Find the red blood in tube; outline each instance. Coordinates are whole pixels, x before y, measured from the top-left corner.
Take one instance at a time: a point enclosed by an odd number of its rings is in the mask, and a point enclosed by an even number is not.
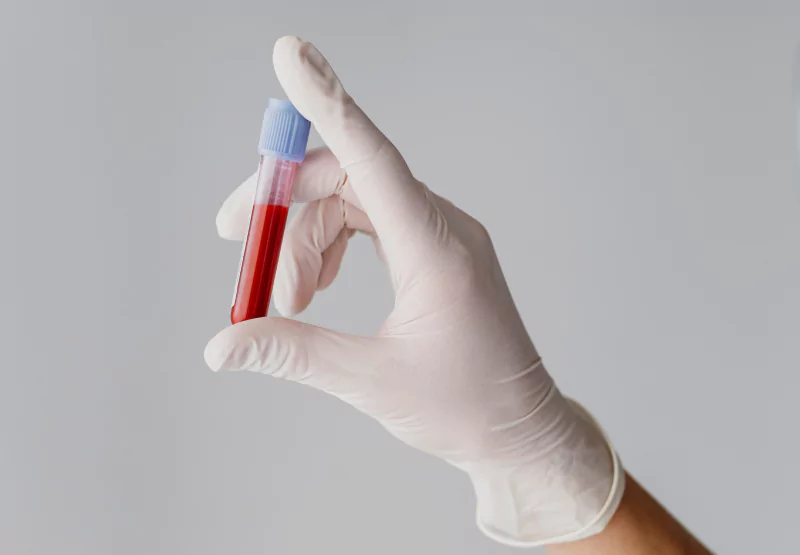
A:
[[[276,205],[254,204],[244,251],[233,305],[231,309],[231,322],[235,324],[250,319],[263,317],[267,315],[278,260],[288,214],[288,206]]]

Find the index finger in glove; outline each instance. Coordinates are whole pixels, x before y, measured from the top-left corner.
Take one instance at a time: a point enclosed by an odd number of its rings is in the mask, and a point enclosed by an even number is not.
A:
[[[400,269],[430,243],[431,230],[436,230],[438,223],[425,186],[415,179],[402,156],[396,148],[365,114],[346,91],[326,59],[312,44],[292,36],[279,39],[275,44],[273,60],[277,77],[295,107],[311,121],[349,176],[353,189],[382,242],[387,257],[395,268]]]

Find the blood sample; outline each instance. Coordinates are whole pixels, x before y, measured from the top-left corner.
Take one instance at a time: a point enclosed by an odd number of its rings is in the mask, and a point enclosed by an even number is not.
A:
[[[305,154],[310,124],[288,101],[270,99],[264,117],[259,144],[260,159],[257,182],[247,235],[245,241],[231,309],[231,323],[236,323],[255,318],[265,317],[267,313],[290,203],[293,183],[297,169]]]

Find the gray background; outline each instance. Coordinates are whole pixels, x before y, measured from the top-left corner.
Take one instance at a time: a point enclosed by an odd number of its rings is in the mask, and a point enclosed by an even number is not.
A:
[[[2,242],[2,377],[0,391],[0,553],[19,555],[165,555],[323,553],[513,553],[480,536],[473,524],[474,500],[467,480],[442,463],[408,449],[352,409],[313,390],[255,375],[212,375],[201,358],[205,342],[226,323],[240,246],[215,238],[214,215],[223,198],[256,167],[255,144],[266,97],[282,95],[270,66],[271,44],[290,32],[316,42],[363,107],[398,145],[419,177],[483,221],[490,230],[525,322],[563,389],[591,407],[612,435],[628,468],[713,548],[722,553],[796,553],[799,483],[800,211],[791,70],[800,36],[800,19],[778,3],[756,2],[740,7],[646,2],[563,5],[559,12],[530,3],[417,2],[305,2],[71,1],[0,3]],[[390,286],[366,239],[355,239],[337,283],[317,299],[302,319],[352,332],[371,333],[391,307]]]

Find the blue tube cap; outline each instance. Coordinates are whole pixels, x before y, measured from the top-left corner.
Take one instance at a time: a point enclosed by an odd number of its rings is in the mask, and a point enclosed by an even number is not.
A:
[[[291,102],[285,100],[269,99],[268,106],[264,114],[258,149],[260,155],[266,155],[297,162],[301,162],[305,156],[310,128],[310,122],[300,114]]]

